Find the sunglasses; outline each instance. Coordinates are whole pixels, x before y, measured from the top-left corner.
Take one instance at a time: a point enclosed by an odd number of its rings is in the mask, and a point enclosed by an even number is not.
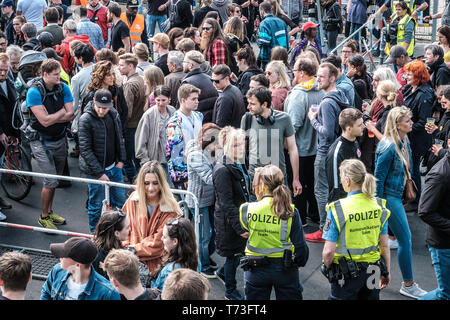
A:
[[[124,219],[126,215],[119,209],[116,210],[118,210],[116,219],[115,219],[113,223],[106,228],[102,230],[99,234],[103,234],[104,233],[111,228],[114,227]]]
[[[202,30],[205,31],[209,31],[213,28],[211,27],[202,27]]]
[[[273,73],[269,71],[265,71],[264,74],[268,76],[271,76],[272,74]]]
[[[217,84],[222,80],[225,78],[221,78],[223,79],[211,79],[211,81]]]

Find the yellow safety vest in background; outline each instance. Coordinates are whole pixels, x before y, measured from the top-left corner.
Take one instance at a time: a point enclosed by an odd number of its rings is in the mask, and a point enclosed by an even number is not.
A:
[[[126,13],[127,12],[123,12],[120,17],[123,22],[127,25],[130,31],[130,33],[131,47],[132,47],[137,43],[142,42],[141,40],[141,36],[144,30],[145,24],[145,19],[143,15],[141,14],[137,14],[131,26],[127,18]]]
[[[376,263],[380,258],[380,254],[378,245],[381,232],[384,225],[390,215],[390,211],[386,207],[386,200],[378,198],[372,200],[362,193],[358,193],[339,200],[327,205],[327,213],[330,208],[339,231],[339,237],[333,262],[338,264],[338,259],[344,255],[349,261],[351,257],[356,262],[361,262]]]
[[[413,18],[409,15],[405,15],[398,23],[397,37],[397,41],[396,44],[404,47],[405,41],[405,28],[408,23],[412,20],[415,22]],[[411,42],[409,45],[407,52],[408,56],[412,56],[414,52],[415,40],[415,29],[414,27]],[[388,56],[390,52],[390,46],[389,42],[386,46],[385,52]],[[391,20],[391,24],[392,22],[394,20]],[[395,17],[396,19],[396,14]]]
[[[283,257],[284,250],[289,250],[294,251],[294,247],[291,242],[289,236],[291,231],[292,219],[284,220],[279,219],[271,210],[273,197],[265,197],[258,202],[248,203],[241,205],[240,210],[240,220],[241,224],[250,234],[246,245],[245,254],[255,256],[265,256],[273,258],[279,258]],[[294,205],[291,205],[293,209],[294,211]]]

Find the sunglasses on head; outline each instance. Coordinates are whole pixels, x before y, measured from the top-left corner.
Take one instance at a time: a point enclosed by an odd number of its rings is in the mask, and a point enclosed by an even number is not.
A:
[[[179,222],[179,218],[175,218],[171,220],[170,220],[165,224],[168,226],[178,226]]]
[[[126,215],[120,210],[117,211],[117,216],[114,220],[114,222],[110,224],[107,228],[103,229],[100,233],[101,234],[105,233],[108,230],[113,227],[114,227],[124,219]]]

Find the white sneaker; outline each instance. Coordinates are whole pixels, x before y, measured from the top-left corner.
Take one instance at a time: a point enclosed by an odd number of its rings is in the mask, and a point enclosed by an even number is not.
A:
[[[402,281],[402,285],[400,291],[401,294],[407,296],[411,298],[418,299],[427,293],[427,291],[425,291],[419,287],[419,286],[415,281],[412,286],[406,287]]]
[[[389,245],[389,248],[395,250],[393,249],[398,249],[399,243],[398,245],[398,241],[397,239],[393,240],[389,239],[388,241]]]
[[[0,210],[0,221],[6,220],[7,218],[6,214],[5,216]]]

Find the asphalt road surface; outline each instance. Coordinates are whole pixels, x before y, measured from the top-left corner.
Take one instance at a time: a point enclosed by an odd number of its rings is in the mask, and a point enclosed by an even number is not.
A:
[[[58,229],[83,233],[89,233],[87,212],[85,205],[87,194],[87,184],[73,183],[71,187],[64,189],[56,189],[54,211],[66,218],[67,224],[59,227]],[[418,282],[423,289],[428,291],[436,288],[437,284],[429,253],[425,244],[426,227],[417,214],[410,212],[408,218],[412,235],[414,279]],[[321,256],[323,244],[317,243],[308,243],[310,251],[309,259],[305,267],[299,269],[301,282],[304,287],[303,296],[305,300],[326,300],[329,294],[330,287],[328,281],[320,272]],[[34,226],[39,226],[37,220],[41,210],[41,202],[40,195],[43,179],[35,178],[35,182],[29,195],[23,200],[19,202],[8,199],[13,206],[12,209],[3,211],[7,216],[6,222]],[[69,238],[65,236],[53,235],[33,231],[7,228],[0,228],[0,244],[44,250],[49,250],[49,244],[56,242],[63,242]],[[406,300],[410,299],[399,294],[402,279],[397,260],[396,250],[391,250],[391,285],[381,292],[380,299],[385,300]],[[209,296],[210,300],[224,300],[224,286],[219,279],[210,279],[212,289]],[[38,300],[43,282],[39,280],[33,280],[28,287],[26,299]],[[79,177],[78,159],[69,158],[69,162],[71,175]],[[243,270],[239,267],[236,277],[239,291],[243,294]],[[224,259],[216,254],[212,257],[220,266],[224,263]],[[311,232],[317,230],[317,225],[310,225],[305,228],[305,232]],[[35,173],[40,171],[35,161],[31,164]],[[272,299],[275,299],[275,295],[272,291]]]

